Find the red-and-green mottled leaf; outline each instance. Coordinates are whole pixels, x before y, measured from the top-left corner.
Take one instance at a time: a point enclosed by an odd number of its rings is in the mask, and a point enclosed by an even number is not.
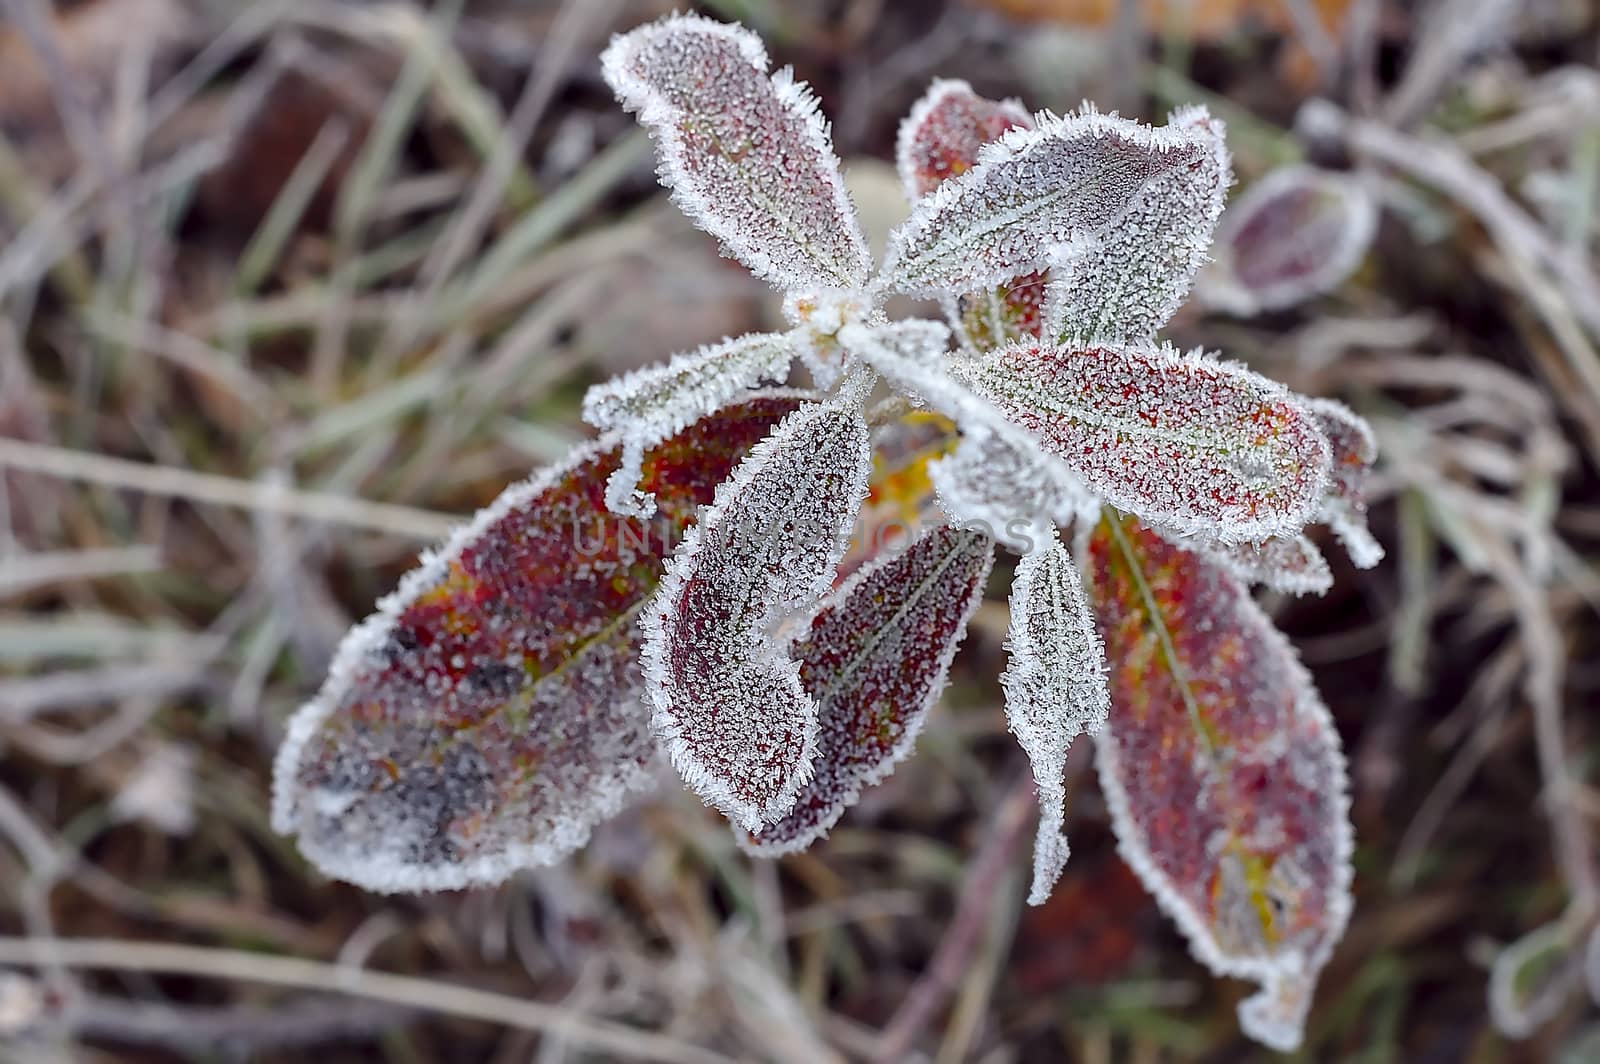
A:
[[[609,514],[604,501],[606,482],[621,458],[615,440],[584,446],[568,461],[508,490],[413,572],[342,644],[323,690],[291,722],[274,770],[274,827],[297,837],[301,851],[326,873],[377,891],[449,889],[501,881],[517,868],[557,861],[584,842],[592,825],[617,811],[628,791],[644,784],[655,745],[642,699],[635,618],[657,585],[666,556],[738,461],[804,398],[794,393],[771,393],[709,417],[650,450],[643,461],[643,486],[657,495],[658,511],[650,523]]]
[[[897,166],[907,198],[914,201],[936,188],[940,183],[969,171],[975,163],[981,147],[1014,128],[1032,129],[1033,117],[1017,100],[991,100],[976,94],[964,80],[936,80],[901,124],[897,144]],[[1019,277],[957,297],[947,311],[952,325],[968,345],[982,352],[1040,333],[1048,272],[1029,272]]]
[[[1177,532],[1236,542],[1298,532],[1320,504],[1329,477],[1329,445],[1308,408],[1280,385],[1247,370],[1197,355],[1180,355],[1169,347],[1105,346],[1081,350],[1032,343],[1009,346],[962,370],[966,383],[1060,459],[1092,491],[1107,502]]]
[[[799,680],[799,665],[788,656],[781,625],[796,613],[809,614],[832,585],[870,474],[870,433],[860,408],[870,378],[858,375],[834,400],[801,408],[749,453],[683,540],[642,623],[646,633],[643,658],[654,723],[687,786],[749,831],[758,831],[787,812],[811,774],[818,729],[816,708]]]
[[[1207,302],[1222,309],[1245,315],[1286,307],[1336,287],[1360,264],[1376,229],[1377,211],[1371,196],[1355,178],[1306,166],[1289,166],[1276,170],[1254,183],[1223,216],[1216,235],[1213,266],[1207,273],[1201,291]]]
[[[1107,512],[1090,537],[1091,595],[1111,669],[1112,709],[1097,743],[1099,771],[1122,853],[1189,940],[1196,956],[1217,972],[1256,980],[1263,988],[1239,1007],[1242,1026],[1251,1037],[1282,1051],[1298,1045],[1318,973],[1343,932],[1350,908],[1351,850],[1346,770],[1334,725],[1292,648],[1255,605],[1244,586],[1217,566],[1168,543],[1131,519]]]
[[[770,856],[801,850],[826,833],[865,789],[887,777],[910,750],[940,692],[970,616],[980,602],[993,556],[993,541],[978,533],[940,527],[929,530],[901,553],[864,568],[838,590],[814,620],[808,636],[793,651],[800,661],[800,680],[817,705],[820,730],[814,774],[789,813],[743,844],[753,853]]]

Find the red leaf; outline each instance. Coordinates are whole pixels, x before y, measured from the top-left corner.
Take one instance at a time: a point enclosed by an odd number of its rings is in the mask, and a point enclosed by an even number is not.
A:
[[[378,891],[448,889],[500,881],[519,867],[556,862],[584,842],[592,825],[617,811],[628,791],[644,784],[655,745],[640,693],[636,615],[655,588],[668,553],[746,451],[804,401],[798,393],[770,393],[699,422],[646,454],[643,485],[658,496],[658,513],[651,523],[616,517],[605,510],[604,484],[619,462],[620,446],[604,443],[581,447],[570,460],[508,490],[415,571],[343,642],[323,691],[294,718],[274,769],[274,827],[299,837],[300,850],[326,873]]]
[[[1032,115],[1017,99],[997,101],[979,96],[966,81],[936,79],[903,121],[898,132],[896,158],[898,172],[908,199],[915,201],[942,183],[971,169],[981,147],[1014,127],[1030,129],[1034,126]]]
[[[929,531],[902,553],[863,569],[838,591],[813,622],[809,636],[796,650],[801,662],[800,680],[817,705],[820,729],[814,776],[788,814],[743,844],[754,854],[770,856],[801,850],[828,832],[865,788],[885,779],[909,752],[940,693],[969,618],[981,600],[993,555],[992,540],[980,534],[941,527]]]
[[[1108,511],[1090,537],[1093,602],[1111,666],[1112,710],[1097,744],[1100,775],[1123,855],[1189,940],[1196,956],[1217,972],[1256,980],[1264,989],[1239,1007],[1245,1033],[1281,1051],[1297,1046],[1318,973],[1342,935],[1351,905],[1351,848],[1346,771],[1333,723],[1289,644],[1259,610],[1244,587],[1221,569]]]

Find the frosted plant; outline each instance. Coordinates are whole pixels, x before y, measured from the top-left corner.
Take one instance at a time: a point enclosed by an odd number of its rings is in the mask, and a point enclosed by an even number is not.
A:
[[[1214,263],[1202,276],[1198,294],[1203,302],[1234,314],[1251,315],[1287,307],[1336,287],[1358,267],[1376,232],[1377,210],[1371,194],[1358,178],[1295,164],[1274,170],[1251,185],[1229,212],[1216,233]]]
[[[1209,966],[1262,984],[1240,1010],[1245,1032],[1279,1049],[1296,1045],[1316,981],[1350,910],[1350,837],[1339,739],[1303,668],[1248,595],[1251,583],[1297,593],[1325,591],[1332,573],[1305,526],[1327,522],[1360,566],[1383,554],[1365,527],[1364,479],[1375,457],[1371,431],[1339,403],[1309,399],[1205,352],[1180,353],[1158,337],[1205,261],[1232,177],[1221,124],[1199,108],[1182,108],[1157,129],[1092,109],[1059,117],[980,97],[962,82],[937,82],[902,125],[896,161],[912,208],[874,271],[815,100],[742,28],[676,15],[615,38],[602,59],[606,79],[656,139],[662,180],[685,213],[784,297],[785,330],[724,340],[592,388],[582,409],[601,437],[500,498],[423,562],[343,643],[321,692],[292,719],[275,767],[273,823],[325,872],[383,892],[495,884],[521,868],[562,860],[669,760],[691,790],[727,816],[743,849],[767,857],[811,846],[912,750],[985,589],[998,545],[1016,552],[1003,690],[1007,720],[1029,759],[1041,806],[1029,902],[1044,903],[1068,859],[1066,766],[1071,743],[1089,731],[1122,852]],[[882,307],[894,292],[936,297],[948,321],[889,321]],[[773,390],[800,363],[815,390]],[[892,551],[874,534],[903,518],[910,526]]]

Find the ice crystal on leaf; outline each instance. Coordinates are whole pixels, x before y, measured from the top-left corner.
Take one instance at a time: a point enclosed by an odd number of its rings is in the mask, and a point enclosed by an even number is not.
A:
[[[977,95],[965,80],[936,79],[903,121],[898,132],[896,150],[897,171],[908,199],[914,202],[947,179],[963,174],[974,166],[980,149],[1014,127],[1033,128],[1033,115],[1016,99],[993,101]]]
[[[1239,1007],[1244,1031],[1265,1044],[1287,1052],[1297,1046],[1317,976],[1341,934],[1350,910],[1351,850],[1346,771],[1333,724],[1293,651],[1235,579],[1201,557],[1172,546],[1131,519],[1107,515],[1089,538],[1093,603],[1111,667],[1111,713],[1097,744],[1099,774],[1124,856],[1188,939],[1197,957],[1218,973],[1256,980],[1263,988]]]
[[[1261,585],[1273,590],[1297,595],[1325,593],[1332,585],[1333,577],[1326,559],[1307,536],[1277,536],[1260,542],[1221,543],[1216,541],[1185,542],[1180,539],[1172,540],[1176,545],[1199,553],[1247,584]]]
[[[1071,852],[1064,832],[1065,794],[1064,769],[1069,746],[1080,733],[1097,733],[1106,721],[1109,706],[1104,653],[1082,589],[1082,577],[1053,529],[1048,540],[1021,559],[1012,585],[1007,649],[1011,658],[1002,679],[1008,725],[1030,758],[1041,810],[1034,851],[1033,878],[1028,901],[1036,906],[1045,903]]]
[[[752,450],[679,546],[643,621],[646,682],[654,708],[654,724],[689,787],[754,834],[787,812],[811,775],[818,730],[816,706],[800,682],[798,663],[789,657],[779,625],[797,612],[812,610],[829,587],[865,494],[870,465],[869,430],[860,408],[866,383],[859,381],[835,400],[798,410]]]
[[[1067,858],[1064,763],[1074,737],[1096,729],[1100,775],[1123,852],[1208,964],[1263,984],[1240,1012],[1247,1033],[1280,1049],[1296,1044],[1318,971],[1344,927],[1350,878],[1344,768],[1333,726],[1292,651],[1248,596],[1252,582],[1299,594],[1327,588],[1330,569],[1302,528],[1327,522],[1359,566],[1383,556],[1365,524],[1365,482],[1376,453],[1370,428],[1340,403],[1300,398],[1253,372],[1159,340],[1210,248],[1231,175],[1222,126],[1199,108],[1178,109],[1160,129],[1085,108],[1063,118],[980,97],[962,82],[937,82],[901,126],[896,159],[912,208],[875,275],[816,103],[745,29],[674,15],[615,38],[602,58],[605,77],[656,140],[660,176],[686,214],[783,294],[788,331],[724,340],[593,387],[583,413],[603,437],[500,499],[425,561],[345,641],[321,693],[294,718],[275,767],[273,820],[324,871],[380,891],[483,885],[568,854],[639,785],[663,749],[692,791],[728,816],[747,851],[768,856],[806,848],[912,749],[984,590],[997,541],[1018,552],[1003,684],[1008,722],[1029,758],[1041,803],[1030,902],[1046,899]],[[1263,182],[1238,218],[1223,216],[1228,276],[1265,306],[1278,282],[1324,287],[1361,227],[1361,205],[1323,179]],[[896,291],[937,298],[950,321],[888,321],[883,304]],[[764,392],[800,360],[822,392]],[[1070,524],[1089,593],[1059,531]],[[1334,242],[1321,260],[1307,249],[1317,232]],[[866,413],[873,388],[893,393]]]
[[[654,523],[621,522],[605,513],[604,486],[620,460],[621,445],[613,438],[581,448],[564,463],[509,489],[408,576],[343,643],[321,693],[292,719],[274,767],[273,824],[325,872],[375,891],[433,890],[499,882],[519,867],[554,863],[585,842],[592,825],[617,812],[628,792],[645,784],[656,747],[642,694],[636,617],[654,590],[669,548],[744,455],[803,400],[793,393],[751,400],[681,432],[646,454],[644,484],[658,496]]]
[[[1371,195],[1356,178],[1306,166],[1287,166],[1274,171],[1252,184],[1230,209],[1217,230],[1213,267],[1207,271],[1200,291],[1205,303],[1244,316],[1287,307],[1336,287],[1354,271],[1365,254],[1376,229],[1377,211]]]
[[[661,178],[684,213],[722,242],[729,254],[781,289],[860,288],[871,269],[870,256],[832,150],[829,130],[807,86],[795,81],[787,68],[768,76],[768,58],[760,38],[747,30],[691,15],[668,18],[615,38],[602,57],[602,71],[619,98],[655,136],[661,160]]]
[[[768,856],[804,849],[830,829],[865,788],[885,779],[908,753],[940,693],[969,618],[979,604],[993,557],[992,541],[981,534],[935,526],[900,553],[864,568],[838,589],[794,651],[800,662],[800,681],[816,703],[820,728],[814,775],[787,814],[743,844],[750,852]]]
[[[1026,548],[1043,522],[1069,520],[1073,515],[1093,510],[1096,501],[1062,459],[1042,449],[1039,440],[913,345],[897,342],[902,336],[890,330],[858,328],[846,334],[853,350],[913,402],[951,418],[962,430],[961,455],[930,470],[948,515],[954,522],[976,524],[1009,544]]]
[[[1083,350],[1032,344],[1010,346],[963,370],[963,379],[1064,462],[1088,488],[1108,503],[1175,530],[1235,542],[1297,531],[1313,514],[1328,481],[1329,445],[1309,411],[1283,387],[1244,369],[1171,349],[1103,346]]]

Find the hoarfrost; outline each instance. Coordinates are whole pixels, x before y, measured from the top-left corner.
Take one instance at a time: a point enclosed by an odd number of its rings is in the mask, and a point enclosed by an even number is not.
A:
[[[1351,907],[1352,852],[1347,773],[1334,724],[1294,651],[1235,578],[1196,554],[1172,546],[1132,519],[1107,516],[1090,537],[1091,598],[1110,662],[1111,708],[1107,726],[1096,739],[1098,770],[1121,853],[1188,940],[1195,955],[1215,972],[1260,982],[1262,989],[1239,1006],[1241,1024],[1248,1036],[1283,1052],[1298,1046],[1318,974],[1344,931]]]
[[[1376,438],[1366,421],[1343,404],[1330,399],[1305,399],[1305,404],[1329,441],[1332,456],[1330,481],[1316,518],[1332,529],[1356,566],[1363,569],[1375,567],[1385,556],[1384,549],[1367,528],[1366,480],[1377,457]]]
[[[1013,128],[979,150],[975,167],[960,176],[944,182],[916,203],[909,218],[893,232],[878,283],[883,289],[923,295],[973,291],[1049,265],[1052,258],[1081,254],[1120,230],[1124,218],[1149,183],[1171,173],[1205,166],[1218,152],[1213,132],[1198,124],[1200,111],[1184,112],[1183,124],[1154,128],[1086,107],[1062,118],[1041,112],[1033,129]]]
[[[1181,356],[1169,346],[1101,346],[1082,350],[1025,343],[1012,346],[959,368],[961,379],[1064,462],[1087,487],[1110,504],[1183,534],[1201,534],[1228,543],[1298,532],[1321,500],[1329,475],[1329,445],[1309,411],[1282,386],[1244,369],[1195,354]]]
[[[1113,227],[1099,241],[1070,243],[1051,262],[1043,314],[1043,334],[1065,343],[1082,345],[1152,340],[1184,301],[1197,271],[1205,263],[1233,176],[1222,123],[1197,107],[1173,112],[1167,128],[1187,132],[1197,145],[1186,165],[1158,170],[1133,196]]]

